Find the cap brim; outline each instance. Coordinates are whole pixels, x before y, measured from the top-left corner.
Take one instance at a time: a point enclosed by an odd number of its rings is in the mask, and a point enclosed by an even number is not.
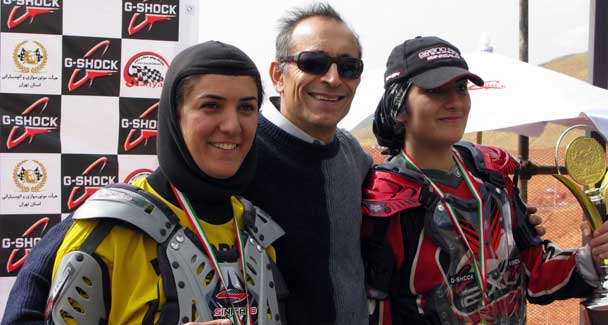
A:
[[[424,89],[433,89],[441,87],[451,82],[466,78],[478,86],[483,86],[484,82],[480,77],[463,68],[451,66],[445,66],[443,67],[439,67],[426,71],[411,78],[412,82],[416,85]]]

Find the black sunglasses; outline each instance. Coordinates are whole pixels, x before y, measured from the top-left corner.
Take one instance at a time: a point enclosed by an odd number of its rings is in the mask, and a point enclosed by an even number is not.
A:
[[[309,73],[317,75],[323,75],[328,71],[332,63],[337,63],[338,75],[342,78],[354,80],[359,78],[363,70],[364,65],[362,60],[357,58],[344,56],[340,57],[333,57],[322,51],[303,51],[296,55],[280,58],[279,62],[295,62],[300,70]]]

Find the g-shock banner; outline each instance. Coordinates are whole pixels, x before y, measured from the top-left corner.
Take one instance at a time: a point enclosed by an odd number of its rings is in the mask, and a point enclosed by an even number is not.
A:
[[[2,0],[0,12],[1,18],[1,32],[8,32],[31,33],[44,34],[62,34],[62,0]]]
[[[61,214],[41,214],[39,215],[4,215],[0,216],[0,222],[3,222],[3,227],[0,227],[0,277],[15,276],[24,263],[31,250],[47,231],[53,226],[61,221]]]
[[[57,95],[40,95],[8,94],[0,93],[0,114],[1,118],[0,123],[0,152],[25,153],[61,153],[60,131],[61,111],[61,96]]]
[[[158,117],[158,101],[169,64],[179,51],[198,41],[199,0],[0,0],[0,320],[4,315],[10,290],[29,250],[50,227],[76,210],[93,192],[110,183],[129,182],[145,177],[157,168],[156,145]]]
[[[100,155],[78,154],[64,154],[61,159],[62,195],[62,212],[67,213],[72,212],[94,193],[101,188],[107,185],[118,182],[118,163],[116,155]]]
[[[121,39],[63,36],[63,53],[62,94],[67,95],[84,95],[115,96],[119,96]]]
[[[118,154],[156,154],[157,119],[159,103],[158,100],[153,99],[121,98],[119,102],[120,116]]]
[[[179,19],[179,1],[175,0],[149,0],[129,1],[123,0],[122,27],[122,37],[126,38],[156,40],[178,41]]]

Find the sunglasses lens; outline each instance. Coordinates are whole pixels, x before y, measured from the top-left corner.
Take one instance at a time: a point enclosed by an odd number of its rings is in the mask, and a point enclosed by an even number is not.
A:
[[[300,70],[311,74],[322,75],[327,72],[334,61],[334,59],[324,52],[301,52],[297,58],[297,64]],[[363,69],[363,64],[360,59],[349,57],[340,57],[335,60],[337,64],[339,76],[346,79],[356,79],[360,77]]]
[[[358,59],[354,58],[340,58],[338,62],[338,71],[339,75],[343,78],[350,79],[355,79],[359,78],[362,72],[362,61]]]
[[[327,55],[323,53],[319,52],[301,52],[298,57],[297,64],[300,69],[305,72],[320,75],[326,73],[329,68],[331,64],[331,58]]]

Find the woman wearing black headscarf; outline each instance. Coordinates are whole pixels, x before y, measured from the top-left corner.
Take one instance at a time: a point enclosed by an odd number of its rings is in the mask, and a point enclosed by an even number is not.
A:
[[[80,324],[107,322],[111,324],[140,323],[174,324],[228,318],[235,324],[280,324],[277,297],[280,277],[273,262],[275,257],[271,244],[283,231],[260,210],[238,196],[250,182],[255,172],[256,162],[254,143],[258,112],[263,96],[260,75],[255,65],[247,55],[235,47],[218,42],[207,42],[186,49],[175,57],[166,75],[160,102],[157,147],[160,168],[146,178],[134,182],[135,187],[118,185],[98,191],[73,214],[74,221],[58,251],[53,270],[53,282],[47,308],[49,317],[56,323],[75,321]]]

